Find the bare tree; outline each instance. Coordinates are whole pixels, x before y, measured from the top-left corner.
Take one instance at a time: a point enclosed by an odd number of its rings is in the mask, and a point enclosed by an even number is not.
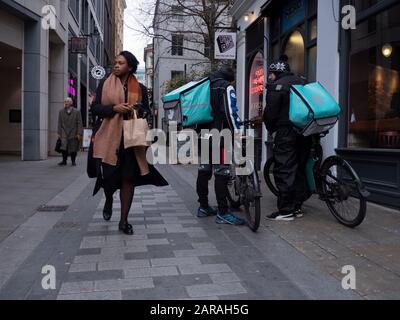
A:
[[[168,43],[168,50],[171,51],[178,47],[203,57],[206,62],[210,64],[212,69],[220,62],[215,60],[215,35],[218,30],[234,28],[233,21],[228,12],[234,1],[230,0],[158,0],[154,3],[144,3],[139,7],[141,20],[136,19],[142,30],[135,30],[141,32],[147,36],[162,40]],[[180,35],[181,40],[183,35],[183,42],[176,42],[177,37],[172,37],[173,34]]]

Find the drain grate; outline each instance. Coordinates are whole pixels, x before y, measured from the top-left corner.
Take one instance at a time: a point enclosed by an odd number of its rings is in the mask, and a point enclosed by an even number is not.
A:
[[[69,206],[52,206],[42,205],[36,210],[39,212],[63,212],[67,210]]]

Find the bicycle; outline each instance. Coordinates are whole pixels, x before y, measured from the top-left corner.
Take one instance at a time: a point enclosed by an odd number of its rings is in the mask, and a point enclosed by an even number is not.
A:
[[[318,195],[320,200],[325,201],[332,215],[342,224],[350,228],[354,228],[360,225],[365,219],[367,207],[367,198],[370,194],[366,189],[355,171],[348,162],[336,155],[328,158],[322,163],[323,155],[323,150],[321,144],[321,139],[327,135],[327,131],[320,134],[312,136],[312,146],[310,156],[306,168],[306,173],[308,185],[312,193]],[[266,163],[264,169],[264,177],[267,185],[274,195],[278,196],[279,192],[270,174],[274,168],[274,158],[272,157]],[[353,210],[345,208],[345,204],[352,205]]]
[[[251,159],[247,159],[245,164],[239,165],[232,165],[231,174],[228,185],[228,199],[232,208],[237,209],[243,206],[245,210],[247,220],[247,224],[253,232],[257,232],[260,225],[261,207],[261,199],[262,197],[259,177],[253,161]],[[236,169],[245,167],[250,168],[250,175],[236,175]],[[245,131],[250,128],[254,121],[247,120],[241,123],[245,128]],[[246,136],[242,136],[242,154],[244,154],[246,149]]]

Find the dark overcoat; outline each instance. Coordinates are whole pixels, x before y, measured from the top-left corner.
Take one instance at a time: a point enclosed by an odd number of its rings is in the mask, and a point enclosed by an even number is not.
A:
[[[132,159],[132,165],[120,165],[120,158],[125,156],[123,147],[119,150],[117,166],[114,167],[109,165],[102,164],[101,159],[97,159],[93,158],[93,146],[95,142],[95,136],[102,123],[103,119],[109,117],[113,117],[117,114],[113,110],[113,105],[105,105],[101,104],[103,87],[105,81],[102,81],[97,89],[95,98],[91,108],[94,121],[93,135],[89,149],[88,156],[87,173],[90,178],[97,178],[97,179],[94,191],[94,196],[102,188],[106,189],[110,192],[114,192],[121,187],[121,171],[126,170],[132,170],[132,182],[135,187],[146,185],[167,186],[168,182],[163,177],[154,166],[149,164],[150,176],[144,179],[140,176],[140,170],[135,158]],[[139,117],[143,117],[147,114],[150,114],[148,94],[147,89],[144,85],[140,84],[142,92],[142,107],[139,113]],[[127,173],[123,172],[124,176]],[[121,140],[121,147],[123,145]],[[105,177],[105,173],[108,177]],[[127,94],[125,98],[127,99]]]
[[[70,153],[75,153],[79,151],[80,145],[81,140],[77,138],[78,134],[81,138],[83,135],[83,129],[81,113],[76,108],[72,108],[70,115],[67,111],[64,107],[64,109],[60,110],[58,120],[58,134],[61,138],[61,150],[66,151]]]

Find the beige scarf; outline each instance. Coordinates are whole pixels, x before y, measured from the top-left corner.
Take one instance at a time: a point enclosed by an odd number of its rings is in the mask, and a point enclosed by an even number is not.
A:
[[[102,159],[102,162],[111,165],[116,166],[118,158],[118,154],[121,142],[123,131],[123,114],[117,114],[112,118],[106,118],[104,119],[100,128],[95,136],[94,145],[94,158]],[[125,102],[125,95],[123,85],[118,77],[113,74],[112,73],[105,82],[103,87],[101,104],[114,106]],[[131,106],[136,103],[140,103],[142,99],[141,90],[139,83],[134,75],[131,75],[128,80],[128,102]]]

